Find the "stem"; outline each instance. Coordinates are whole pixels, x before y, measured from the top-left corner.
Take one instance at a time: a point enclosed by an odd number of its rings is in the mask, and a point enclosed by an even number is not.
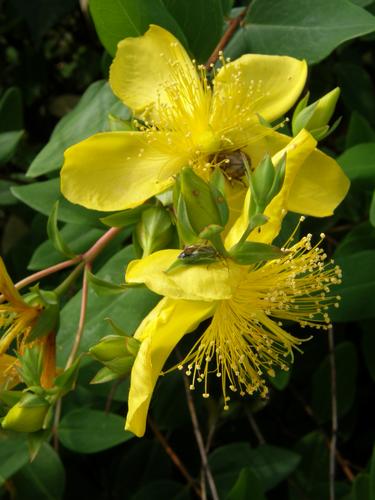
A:
[[[200,429],[196,411],[190,389],[187,377],[183,374],[183,379],[185,388],[186,396],[188,407],[192,422],[195,437],[198,447],[201,458],[202,463],[207,479],[208,485],[209,485],[212,497],[213,500],[220,500],[211,470],[209,466],[208,461],[206,450],[203,439]]]
[[[262,445],[266,444],[265,438],[264,437],[261,432],[257,423],[250,409],[246,407],[245,408],[245,413],[249,421],[249,423],[260,445]]]
[[[67,276],[67,278],[54,289],[54,292],[60,297],[66,293],[75,281],[80,274],[83,269],[86,263],[82,262]]]
[[[87,309],[88,289],[88,273],[91,268],[91,263],[86,263],[84,271],[82,286],[82,291],[81,306],[79,322],[78,328],[75,336],[73,345],[65,367],[65,371],[66,370],[71,367],[74,361],[79,348],[83,333],[84,329]]]
[[[336,454],[337,434],[338,426],[337,403],[336,371],[335,355],[334,350],[334,339],[332,327],[329,327],[328,334],[329,358],[331,373],[331,401],[332,423],[331,432],[330,449],[329,472],[329,482],[330,500],[335,500],[335,462]]]
[[[206,67],[209,69],[216,61],[220,55],[220,53],[226,46],[234,34],[241,22],[245,17],[248,11],[248,6],[235,18],[229,20],[228,27],[206,63]]]
[[[110,241],[121,232],[122,228],[115,227],[110,229],[100,238],[96,242],[87,252],[83,254],[82,259],[87,263],[91,263]]]
[[[156,437],[168,455],[184,477],[188,482],[188,483],[194,490],[199,497],[202,498],[202,494],[196,483],[194,479],[190,474],[181,460],[171,447],[166,439],[159,430],[155,422],[148,416],[148,423]]]

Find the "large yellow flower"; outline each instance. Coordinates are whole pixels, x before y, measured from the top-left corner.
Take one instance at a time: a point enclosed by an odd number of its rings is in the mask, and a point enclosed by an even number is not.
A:
[[[191,164],[201,176],[208,176],[212,166],[221,165],[227,168],[229,162],[237,162],[236,154],[240,149],[248,156],[253,166],[269,149],[273,155],[277,146],[283,148],[291,139],[259,124],[259,115],[271,122],[278,119],[293,106],[304,86],[307,74],[307,63],[290,57],[247,54],[232,62],[226,63],[217,71],[211,84],[203,67],[196,67],[178,41],[167,31],[157,26],[151,26],[144,36],[124,39],[118,46],[118,50],[110,71],[110,83],[114,92],[139,118],[137,131],[110,132],[97,134],[71,147],[66,151],[61,176],[62,193],[71,201],[93,209],[109,211],[134,207],[171,186],[175,176],[184,165]],[[309,155],[305,159],[293,186],[293,195],[287,208],[303,213],[319,216],[329,216],[348,191],[348,181],[335,161],[313,147]]]

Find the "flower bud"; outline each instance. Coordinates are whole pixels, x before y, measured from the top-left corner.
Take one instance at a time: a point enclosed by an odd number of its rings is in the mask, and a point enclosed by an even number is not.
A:
[[[170,217],[167,211],[162,207],[152,207],[142,212],[141,219],[136,227],[136,231],[137,241],[143,251],[143,257],[144,257],[156,251],[167,247],[173,236],[173,229]]]
[[[293,115],[292,126],[293,135],[295,136],[303,129],[310,131],[313,136],[318,139],[321,139],[327,136],[335,125],[334,123],[330,131],[329,123],[335,110],[336,104],[340,94],[340,88],[338,86],[318,100],[307,106],[308,99],[308,95],[298,104]]]
[[[108,335],[102,339],[99,343],[93,346],[89,350],[90,352],[96,359],[104,364],[118,358],[128,357],[135,358],[139,348],[140,342],[132,337],[117,335]]]
[[[265,208],[278,193],[282,186],[285,174],[286,157],[285,154],[276,166],[273,165],[270,155],[266,155],[264,158],[256,168],[254,172],[249,174],[249,183],[252,197],[250,207],[250,217],[257,213],[263,213]]]
[[[181,171],[179,184],[180,192],[180,196],[186,208],[186,212],[190,225],[194,232],[198,235],[209,225],[223,225],[223,221],[218,207],[218,203],[226,203],[220,191],[211,189],[211,186],[208,184],[190,168],[186,167]],[[217,191],[218,196],[215,195]]]
[[[50,404],[43,398],[32,394],[26,394],[23,398],[10,409],[2,421],[2,428],[19,432],[27,432],[25,433],[35,432],[43,428],[48,412],[50,408]]]

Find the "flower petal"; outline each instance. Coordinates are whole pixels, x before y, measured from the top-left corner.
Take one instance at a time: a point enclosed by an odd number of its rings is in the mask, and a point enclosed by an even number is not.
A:
[[[253,54],[246,54],[235,61],[227,64],[220,69],[214,81],[212,128],[219,130],[228,127],[234,121],[243,127],[252,117],[256,119],[256,113],[271,122],[280,117],[293,106],[303,89],[307,75],[307,62],[286,56],[277,56]]]
[[[341,202],[345,198],[350,186],[350,181],[336,161],[332,158],[317,149],[315,149],[304,162],[297,174],[291,188],[287,204],[288,210],[318,217],[324,217],[332,215],[334,210]]]
[[[176,260],[182,250],[162,250],[146,257],[140,260],[136,260],[129,263],[126,273],[126,281],[130,283],[145,283],[147,287],[156,293],[170,298],[177,299],[211,301],[230,299],[233,293],[233,288],[237,284],[236,277],[239,272],[237,268],[231,262],[221,261],[217,263],[201,265],[195,265],[180,267],[167,273],[166,271]]]
[[[13,387],[19,383],[20,379],[16,366],[18,365],[18,361],[16,357],[5,354],[0,354],[0,391],[9,390]]]
[[[28,307],[15,287],[7,271],[6,267],[2,258],[0,256],[0,292],[4,297],[11,305],[21,307],[23,308]]]
[[[106,211],[121,210],[134,207],[142,203],[150,197],[163,191],[173,183],[172,176],[186,163],[186,159],[171,153],[167,135],[161,132],[154,132],[152,136],[146,132],[109,132],[96,134],[85,140],[65,150],[65,160],[61,173],[61,190],[65,197],[70,201],[84,206],[88,208]]]
[[[157,380],[164,365],[171,352],[183,336],[197,327],[199,323],[213,314],[216,305],[205,302],[174,300],[164,297],[144,320],[135,333],[135,337],[142,341],[141,345],[134,363],[131,374],[130,387],[128,403],[128,411],[125,428],[141,438],[145,431],[148,410],[153,391]]]
[[[341,168],[335,160],[319,150],[316,147],[305,160],[298,171],[294,181],[290,190],[287,206],[288,210],[307,215],[318,217],[325,217],[331,215],[336,207],[339,205],[346,195],[350,185],[350,181]],[[292,138],[273,130],[269,135],[264,137],[256,143],[249,144],[244,150],[251,159],[253,166],[257,165],[266,153],[274,155],[289,144]]]
[[[280,231],[282,221],[287,211],[289,197],[292,186],[297,174],[307,157],[311,154],[315,147],[316,143],[315,139],[307,131],[303,130],[288,144],[271,158],[275,165],[282,157],[286,152],[286,170],[283,185],[279,193],[266,208],[264,213],[269,219],[265,225],[261,226],[259,231],[254,231],[249,235],[249,240],[254,241],[259,241],[267,243],[271,243]],[[246,197],[243,212],[227,236],[225,243],[227,248],[233,246],[240,238],[247,227],[248,223],[248,208],[250,199],[249,192]]]
[[[114,93],[137,115],[147,108],[152,113],[164,106],[174,106],[171,97],[167,90],[175,85],[179,87],[183,84],[189,82],[192,86],[200,84],[196,70],[184,48],[176,38],[166,30],[158,26],[151,25],[148,31],[142,36],[134,38],[126,38],[119,43],[115,58],[110,69],[110,84]]]

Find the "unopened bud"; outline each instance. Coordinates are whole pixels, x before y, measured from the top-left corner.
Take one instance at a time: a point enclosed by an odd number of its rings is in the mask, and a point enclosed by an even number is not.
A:
[[[136,227],[136,234],[138,243],[143,250],[143,255],[144,257],[156,251],[167,247],[172,238],[173,234],[172,222],[168,213],[164,207],[152,207],[143,211],[139,222]]]
[[[180,178],[180,195],[186,208],[186,213],[191,227],[197,235],[209,225],[223,225],[223,221],[219,210],[217,204],[225,201],[221,193],[217,190],[219,194],[219,200],[216,195],[208,184],[190,168],[186,167],[181,171]]]
[[[10,409],[2,421],[2,426],[4,429],[28,433],[37,431],[43,428],[48,412],[50,408],[50,404],[43,398],[32,394],[26,394],[21,400]]]
[[[329,123],[335,110],[336,104],[340,94],[340,88],[338,86],[318,100],[307,106],[308,96],[305,97],[297,106],[293,115],[292,124],[293,135],[295,136],[303,129],[308,130],[312,135],[318,139],[326,137],[330,128]]]
[[[104,364],[120,357],[130,357],[135,358],[139,348],[140,342],[132,337],[116,335],[108,335],[102,339],[99,343],[93,346],[89,350],[90,352],[96,359]]]

